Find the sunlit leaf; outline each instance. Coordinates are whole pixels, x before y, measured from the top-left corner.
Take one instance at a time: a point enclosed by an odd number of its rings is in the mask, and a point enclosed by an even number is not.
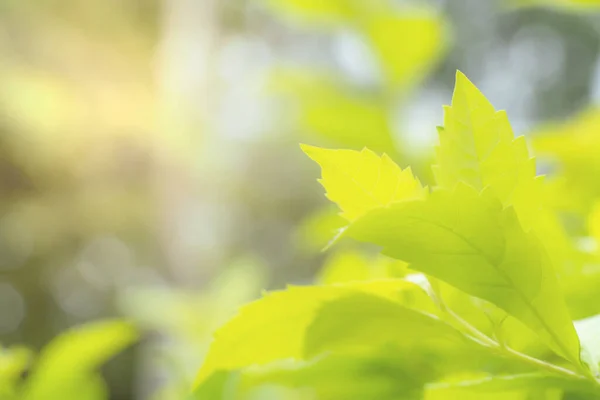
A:
[[[451,106],[444,107],[444,126],[438,128],[440,143],[437,149],[437,163],[434,167],[437,185],[451,190],[458,182],[466,183],[479,190],[489,187],[505,206],[512,206],[525,230],[534,229],[544,244],[558,270],[562,271],[569,246],[565,234],[554,215],[547,209],[543,194],[541,178],[536,176],[535,160],[529,155],[524,136],[515,138],[505,112],[496,110],[480,91],[459,71],[456,76],[456,83]]]
[[[371,293],[377,296],[400,299],[404,290],[415,290],[416,285],[400,280],[386,280],[342,285],[295,287],[290,287],[285,290],[268,293],[261,299],[242,307],[238,315],[216,332],[209,352],[197,379],[199,384],[214,372],[222,370],[233,370],[253,365],[263,365],[277,360],[288,359],[302,360],[305,356],[305,333],[320,307],[327,302],[356,292]]]
[[[561,295],[556,275],[543,248],[533,234],[523,231],[512,208],[503,209],[489,193],[481,195],[471,187],[461,184],[452,192],[441,191],[435,192],[426,200],[399,203],[372,211],[350,225],[345,234],[360,240],[382,246],[384,254],[409,262],[410,267],[440,279],[472,295],[490,301],[518,319],[542,337],[551,348],[570,361],[578,363],[579,355],[579,343],[572,323]]]
[[[340,207],[343,217],[350,221],[355,219],[372,209],[386,206],[394,202],[401,200],[421,198],[425,196],[426,192],[409,168],[403,170],[386,155],[380,157],[366,148],[359,152],[350,150],[332,150],[303,145],[302,148],[306,154],[321,166],[322,174],[321,183],[326,190],[326,196]]]

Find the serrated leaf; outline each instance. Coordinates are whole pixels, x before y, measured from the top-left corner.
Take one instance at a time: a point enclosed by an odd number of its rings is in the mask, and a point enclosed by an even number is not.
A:
[[[488,193],[479,194],[474,188],[461,184],[452,191],[435,191],[427,200],[397,203],[385,208],[376,209],[360,218],[348,227],[345,234],[356,239],[382,246],[384,254],[411,263],[410,267],[440,279],[472,295],[489,301],[521,321],[536,333],[556,352],[574,363],[579,364],[579,342],[559,289],[558,280],[546,253],[534,235],[523,230],[511,208],[505,209]]]
[[[322,177],[320,181],[326,190],[327,198],[337,204],[342,211],[342,216],[349,221],[354,220],[370,210],[388,205],[401,200],[424,198],[427,192],[413,175],[411,169],[407,168],[403,170],[386,155],[380,157],[366,148],[361,151],[324,149],[312,146],[302,145],[303,151],[312,159],[320,165],[322,172]]]
[[[374,295],[401,299],[403,290],[422,290],[413,284],[402,280],[385,280],[341,285],[292,287],[285,290],[268,293],[265,297],[241,308],[239,314],[231,320],[215,333],[214,339],[204,364],[199,372],[197,383],[201,382],[214,372],[221,370],[233,370],[253,365],[263,365],[277,360],[288,359],[303,359],[305,355],[304,347],[305,331],[310,325],[318,310],[324,303],[351,293],[370,293]]]
[[[451,190],[458,182],[464,182],[477,189],[481,190],[489,186],[505,205],[512,204],[515,196],[514,191],[535,188],[536,173],[534,159],[529,156],[523,136],[515,139],[505,111],[496,111],[490,102],[464,74],[457,72],[454,92],[451,106],[444,107],[444,126],[438,128],[440,144],[437,149],[437,163],[434,167],[437,185]]]
[[[128,323],[118,320],[108,320],[88,324],[67,331],[56,338],[43,350],[33,369],[24,389],[23,398],[27,400],[64,399],[79,398],[79,390],[86,393],[87,398],[97,398],[103,387],[103,383],[98,381],[99,378],[94,371],[110,358],[134,342],[137,338],[136,330]]]
[[[462,72],[457,72],[454,92],[451,106],[444,107],[444,126],[438,129],[440,142],[436,154],[437,164],[433,168],[438,186],[451,189],[461,181],[479,190],[488,188],[497,196],[504,206],[512,206],[525,230],[533,229],[540,237],[556,266],[559,270],[563,269],[569,245],[564,232],[556,218],[544,205],[541,176],[537,178],[535,160],[530,156],[523,136],[515,138],[505,111],[496,111],[492,105],[473,83]]]

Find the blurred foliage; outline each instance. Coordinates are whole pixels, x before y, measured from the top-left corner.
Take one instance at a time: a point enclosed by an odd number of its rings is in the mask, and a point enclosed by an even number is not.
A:
[[[54,398],[96,400],[108,398],[108,390],[98,371],[99,367],[109,359],[137,340],[137,333],[131,324],[121,321],[106,320],[92,323],[66,331],[52,340],[42,351],[32,364],[31,370],[23,381],[23,375],[29,368],[31,353],[23,348],[15,348],[3,350],[0,374],[0,393],[3,399],[29,399],[33,400]]]
[[[596,178],[600,170],[600,164],[597,158],[600,142],[597,130],[600,125],[600,113],[595,108],[591,108],[578,115],[568,122],[561,124],[555,124],[540,128],[535,132],[536,138],[534,145],[536,151],[542,158],[546,158],[553,163],[557,172],[556,182],[557,188],[563,194],[553,197],[565,209],[585,216],[589,213],[595,200],[600,194],[600,189]]]
[[[333,35],[342,28],[350,31],[355,38],[366,47],[365,56],[372,57],[377,66],[377,77],[369,84],[357,85],[332,73],[313,68],[276,71],[272,78],[272,90],[292,99],[299,107],[297,126],[302,127],[302,133],[312,134],[311,139],[319,144],[331,144],[353,148],[368,146],[377,151],[385,151],[393,157],[409,156],[403,149],[401,138],[390,125],[392,111],[415,89],[444,53],[450,40],[448,29],[441,15],[425,5],[397,8],[391,1],[383,0],[368,2],[349,0],[329,2],[314,1],[304,2],[274,0],[265,2],[274,10],[281,13],[283,17],[294,17],[296,23],[303,24],[308,29],[323,29]]]
[[[571,261],[561,281],[572,318],[583,319],[600,313],[599,305],[589,300],[600,284],[597,167],[595,158],[597,111],[592,106],[563,123],[564,117],[593,100],[594,61],[599,47],[593,0],[518,1],[268,0],[118,0],[73,2],[12,0],[0,2],[0,343],[0,398],[102,398],[178,399],[187,397],[197,368],[203,361],[214,329],[232,316],[239,305],[258,297],[261,289],[314,280],[323,285],[351,285],[364,281],[402,278],[423,286],[423,281],[402,262],[382,256],[373,248],[344,241],[324,256],[321,251],[345,222],[312,185],[313,171],[303,162],[297,142],[387,153],[400,167],[410,164],[425,184],[432,183],[430,142],[435,122],[439,96],[447,94],[454,70],[460,66],[482,82],[534,138],[533,148],[550,172],[542,196],[559,212],[565,229],[575,240],[558,245],[557,225],[546,225],[553,251]],[[423,376],[406,376],[408,366],[391,350],[366,359],[361,355],[330,357],[276,369],[258,368],[247,373],[215,374],[196,397],[213,399],[245,396],[244,400],[340,398],[379,398],[422,385]],[[446,284],[438,283],[446,303],[484,333],[494,336],[494,312]],[[451,383],[467,379],[489,396],[489,384],[519,389],[520,379],[498,382],[483,376],[451,376],[448,383],[426,388],[426,399],[472,396]],[[547,349],[517,321],[507,319],[504,339],[514,348],[542,358]],[[98,372],[99,364],[135,339],[127,324],[119,322],[68,328],[123,313],[142,329],[144,341]],[[407,290],[400,301],[411,303],[423,293]],[[483,356],[482,362],[499,369],[503,362]],[[534,127],[538,120],[551,117],[558,122]],[[427,370],[431,359],[413,359]],[[341,303],[342,311],[354,304]]]
[[[153,363],[164,366],[162,373],[165,385],[153,389],[152,398],[163,400],[176,400],[183,399],[189,394],[199,360],[206,352],[213,331],[238,309],[240,305],[258,296],[261,288],[265,286],[264,267],[259,261],[247,258],[238,260],[211,282],[210,286],[200,293],[182,290],[176,291],[164,288],[140,287],[127,289],[122,295],[120,301],[123,312],[137,322],[139,326],[146,330],[164,335],[166,340],[159,342],[152,351]],[[220,377],[215,377],[215,386],[220,387],[224,384]],[[207,390],[212,390],[212,382]]]

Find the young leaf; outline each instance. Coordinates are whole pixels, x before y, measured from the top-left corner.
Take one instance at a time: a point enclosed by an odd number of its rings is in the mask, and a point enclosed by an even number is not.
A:
[[[505,206],[512,206],[525,230],[534,229],[544,244],[557,268],[562,270],[567,250],[569,246],[564,232],[553,214],[545,207],[540,177],[536,177],[535,159],[530,157],[523,135],[515,139],[505,111],[496,111],[490,102],[464,74],[457,72],[454,92],[451,106],[444,107],[444,126],[439,128],[439,145],[436,153],[437,165],[433,166],[437,184],[442,188],[451,189],[461,181],[479,190],[489,188]]]
[[[215,371],[226,370],[233,370],[253,365],[261,365],[278,360],[287,359],[303,359],[305,354],[304,348],[305,332],[312,322],[319,308],[327,302],[352,293],[371,293],[377,296],[397,299],[403,291],[422,290],[415,285],[403,280],[386,280],[342,285],[295,287],[290,287],[286,290],[269,293],[263,298],[243,307],[238,315],[216,332],[210,350],[197,378],[198,385]]]
[[[388,207],[373,210],[351,224],[344,233],[358,240],[376,244],[383,247],[383,253],[410,263],[412,268],[440,279],[472,295],[493,303],[518,319],[539,335],[556,352],[574,363],[579,364],[579,342],[559,289],[558,280],[544,250],[534,235],[523,231],[512,208],[504,209],[487,191],[481,194],[468,185],[460,184],[452,191],[436,191],[427,200],[396,203]]]
[[[302,149],[307,155],[321,166],[322,172],[322,177],[320,181],[326,190],[327,198],[338,205],[342,211],[342,216],[349,221],[354,220],[370,210],[402,200],[424,198],[427,191],[422,187],[419,181],[414,177],[410,168],[402,170],[385,154],[380,157],[366,148],[359,152],[351,150],[333,150],[304,145],[302,145]]]
[[[489,186],[505,205],[512,204],[515,196],[515,190],[526,190],[533,191],[536,187],[535,164],[534,159],[529,157],[523,136],[515,139],[505,111],[497,111],[479,90],[461,72],[457,72],[454,92],[451,106],[444,107],[444,126],[438,128],[440,142],[436,153],[437,163],[434,167],[437,184],[441,187],[451,189],[460,182],[466,183],[479,190]],[[536,198],[530,200],[536,203]]]

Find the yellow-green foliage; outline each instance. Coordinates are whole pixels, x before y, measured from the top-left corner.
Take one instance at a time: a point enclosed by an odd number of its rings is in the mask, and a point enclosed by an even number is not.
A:
[[[364,260],[347,252],[327,269],[321,285],[296,287],[271,293],[245,307],[215,334],[208,356],[198,376],[195,396],[200,399],[223,398],[225,380],[230,398],[242,398],[264,384],[311,390],[316,398],[333,399],[533,399],[559,399],[569,391],[596,399],[600,392],[596,378],[600,353],[595,339],[599,332],[596,316],[573,322],[569,293],[563,294],[558,274],[564,274],[573,252],[557,251],[557,247],[568,248],[568,241],[545,194],[545,183],[536,175],[534,159],[530,156],[523,137],[515,138],[505,113],[496,111],[481,92],[462,74],[458,72],[452,105],[445,108],[444,126],[439,128],[440,139],[435,165],[436,182],[432,188],[424,188],[408,169],[401,169],[386,155],[379,156],[369,150],[332,150],[302,145],[306,154],[320,165],[326,196],[337,205],[346,223],[335,239],[352,238],[379,246],[383,253],[400,263],[397,269],[375,269],[372,274],[364,272]],[[568,270],[571,280],[582,282],[582,271]],[[480,316],[487,316],[488,327],[482,327]],[[347,277],[340,262],[348,261]],[[237,376],[237,384],[223,377]]]

